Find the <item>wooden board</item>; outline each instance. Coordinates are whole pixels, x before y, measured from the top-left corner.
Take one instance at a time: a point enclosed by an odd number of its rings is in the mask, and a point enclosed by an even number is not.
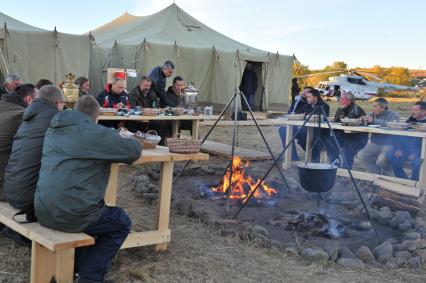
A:
[[[170,237],[171,233],[170,229],[164,229],[166,230],[158,231],[132,232],[130,233],[121,247],[121,249],[123,249],[144,246],[149,245],[160,244],[170,242]]]
[[[210,141],[205,141],[201,148],[202,152],[205,152],[210,154],[228,157],[231,155],[232,147],[231,145]],[[235,147],[235,155],[239,156],[243,160],[270,160],[272,159],[269,153],[260,151],[247,149],[240,147]]]
[[[67,233],[58,231],[48,228],[42,226],[38,223],[34,223],[22,224],[18,223],[12,219],[13,215],[18,211],[9,206],[9,204],[5,202],[0,202],[0,222],[7,226],[18,233],[31,240],[36,242],[53,251],[63,250],[75,247],[79,247],[93,245],[95,242],[94,238],[84,233]]]
[[[421,193],[420,189],[413,186],[410,186],[396,182],[395,182],[381,178],[378,178],[373,181],[373,184],[378,186],[383,189],[390,191],[397,194],[413,198],[419,198]]]
[[[135,115],[131,115],[127,117],[123,116],[117,116],[99,115],[99,120],[121,121],[149,121],[153,120],[160,121],[174,121],[191,120],[189,121],[196,120],[215,120],[219,117],[216,115],[206,116],[202,115],[196,116],[187,115],[173,116],[167,116],[163,115],[151,116]]]

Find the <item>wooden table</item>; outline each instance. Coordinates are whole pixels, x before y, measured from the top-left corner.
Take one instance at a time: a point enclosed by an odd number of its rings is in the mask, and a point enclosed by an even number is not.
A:
[[[422,138],[421,157],[425,161],[426,149],[426,133],[412,130],[395,130],[387,128],[378,128],[363,126],[346,126],[336,123],[331,123],[332,128],[336,130],[343,130],[346,134],[363,132],[365,133],[395,135]],[[318,127],[318,123],[307,123],[305,127],[308,127],[306,149],[306,157],[309,162],[312,156],[312,151],[311,144],[313,136],[314,128]],[[281,125],[287,125],[286,134],[286,145],[292,139],[293,133],[293,128],[290,126],[301,126],[305,121],[294,121],[283,119],[276,119],[281,121]],[[373,181],[382,175],[352,170],[354,177],[365,180]],[[417,187],[422,188],[426,188],[426,167],[424,163],[420,169],[419,181],[417,183]],[[283,168],[288,169],[291,165],[291,160],[292,144],[286,151],[284,157]],[[409,185],[414,187],[415,181],[386,176],[387,179],[395,179],[395,181]],[[347,170],[339,169],[338,174],[342,176],[348,176]],[[321,128],[328,128],[327,122],[321,122]]]
[[[115,116],[99,115],[99,121],[136,121],[140,122],[159,121],[172,121],[172,136],[174,137],[179,130],[179,121],[192,121],[192,138],[197,139],[199,138],[199,126],[201,120],[215,120],[219,117],[216,115],[205,116],[203,115],[196,116],[188,115],[170,116],[162,115],[153,116],[131,115],[127,117],[125,116]]]
[[[142,150],[142,156],[132,165],[140,165],[148,163],[161,163],[160,176],[158,206],[157,213],[156,230],[141,232],[131,232],[122,246],[122,249],[156,244],[156,251],[167,250],[167,244],[170,240],[169,218],[170,210],[174,163],[176,161],[199,160],[208,160],[209,155],[204,153],[188,154],[180,154],[170,153],[167,147],[157,146],[157,149],[146,150]],[[116,203],[116,199],[118,184],[119,164],[112,164],[109,181],[105,195],[105,201],[107,205],[114,206]]]

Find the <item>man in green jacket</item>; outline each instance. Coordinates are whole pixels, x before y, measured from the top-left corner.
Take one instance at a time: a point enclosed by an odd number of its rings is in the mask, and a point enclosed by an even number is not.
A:
[[[36,217],[41,225],[54,229],[67,232],[84,232],[96,238],[96,245],[77,249],[76,254],[76,269],[79,276],[78,282],[105,282],[104,277],[112,259],[118,251],[131,229],[131,221],[122,208],[105,206],[104,197],[110,172],[111,163],[124,163],[131,164],[140,157],[142,148],[139,142],[131,139],[121,138],[114,129],[104,127],[96,124],[100,109],[98,102],[91,96],[81,96],[77,102],[74,111],[65,111],[56,115],[52,120],[45,136],[41,169],[34,201]]]

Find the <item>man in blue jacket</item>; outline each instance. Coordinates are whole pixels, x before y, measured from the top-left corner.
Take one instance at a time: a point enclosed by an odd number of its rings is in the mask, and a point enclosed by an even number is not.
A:
[[[173,75],[175,66],[173,62],[171,61],[165,61],[163,65],[162,66],[158,66],[153,69],[149,72],[148,76],[152,83],[151,88],[155,93],[160,100],[160,103],[161,107],[165,107],[167,99],[166,94],[166,79],[169,77]]]
[[[120,137],[114,129],[104,127],[95,123],[101,110],[95,98],[86,95],[79,98],[73,111],[67,111],[60,113],[53,118],[47,131],[44,143],[42,163],[34,201],[35,213],[40,224],[53,229],[68,232],[84,232],[96,238],[95,245],[76,249],[76,269],[79,276],[78,282],[105,282],[104,277],[111,262],[123,243],[131,229],[131,222],[124,210],[118,207],[110,207],[105,205],[104,198],[112,163],[124,163],[131,164],[140,157],[142,148],[138,141]]]

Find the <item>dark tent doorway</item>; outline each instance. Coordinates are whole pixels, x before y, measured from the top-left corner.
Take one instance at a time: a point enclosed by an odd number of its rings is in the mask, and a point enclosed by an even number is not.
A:
[[[264,92],[264,87],[262,79],[262,62],[258,62],[248,61],[246,67],[244,71],[245,73],[247,70],[247,65],[252,66],[250,67],[249,67],[254,73],[256,77],[257,81],[257,87],[254,93],[255,93],[254,98],[254,107],[253,111],[263,111],[263,104],[262,106],[263,98],[262,96]],[[244,103],[242,103],[243,107],[243,111],[248,111],[248,109]],[[245,83],[243,82],[244,78],[243,77],[241,84]],[[243,89],[242,84],[239,89]]]

